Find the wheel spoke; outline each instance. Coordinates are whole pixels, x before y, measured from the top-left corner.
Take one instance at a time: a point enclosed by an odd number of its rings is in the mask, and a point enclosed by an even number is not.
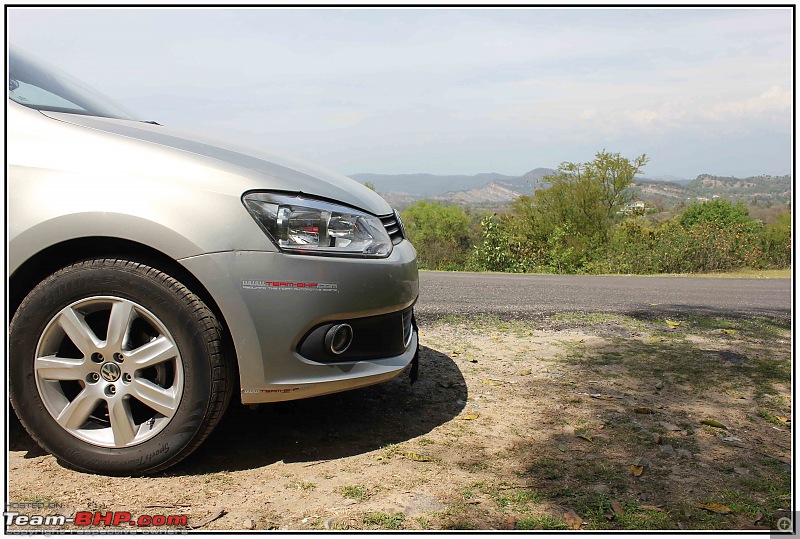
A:
[[[150,408],[167,417],[172,417],[179,404],[173,389],[165,389],[143,378],[134,378],[130,387],[131,395]]]
[[[128,401],[121,398],[109,399],[109,418],[114,439],[115,446],[124,446],[131,442],[136,436],[136,428],[133,421]]]
[[[69,307],[62,310],[58,318],[58,323],[75,346],[83,353],[84,357],[88,357],[101,343],[89,326],[86,323],[82,315],[81,315]]]
[[[174,344],[166,337],[162,335],[150,342],[128,353],[127,354],[127,360],[135,365],[137,369],[141,369],[155,365],[162,362],[177,357],[177,350]]]
[[[130,301],[124,300],[113,303],[109,319],[106,343],[106,347],[112,347],[116,349],[121,349],[127,336],[131,321],[134,314],[134,305]]]
[[[83,379],[86,374],[83,369],[85,360],[81,359],[63,358],[54,355],[50,356],[35,358],[34,367],[38,376],[44,380],[62,380],[66,381]]]
[[[89,393],[89,389],[83,389],[61,412],[57,418],[57,422],[67,429],[78,429],[85,423],[89,416],[96,406],[99,399],[94,395]]]

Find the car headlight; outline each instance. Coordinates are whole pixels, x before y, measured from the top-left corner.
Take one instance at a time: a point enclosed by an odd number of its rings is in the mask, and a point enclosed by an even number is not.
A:
[[[258,192],[245,194],[243,201],[250,214],[282,251],[301,254],[334,255],[370,257],[386,257],[392,252],[392,242],[380,219],[364,212],[333,203],[297,196]]]

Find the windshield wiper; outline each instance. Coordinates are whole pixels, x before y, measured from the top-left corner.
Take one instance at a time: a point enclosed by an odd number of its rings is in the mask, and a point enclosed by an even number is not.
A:
[[[162,125],[155,121],[140,121],[143,123],[151,124],[156,125],[160,125],[158,126]]]

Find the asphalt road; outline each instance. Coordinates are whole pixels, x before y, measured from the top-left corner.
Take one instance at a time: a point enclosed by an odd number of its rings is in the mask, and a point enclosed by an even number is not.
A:
[[[421,318],[438,317],[447,314],[495,314],[519,317],[526,317],[564,312],[610,312],[624,314],[654,315],[759,316],[787,319],[791,317],[792,296],[790,279],[752,279],[622,276],[581,276],[494,274],[458,272],[434,272],[420,271],[420,296],[415,310]]]

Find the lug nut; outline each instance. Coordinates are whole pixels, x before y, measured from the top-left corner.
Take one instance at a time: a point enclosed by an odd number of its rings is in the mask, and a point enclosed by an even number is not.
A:
[[[100,380],[100,376],[95,372],[91,372],[87,377],[87,381],[90,383],[95,383]]]
[[[122,354],[120,353],[114,353],[113,356],[114,360],[121,363],[122,362],[124,361],[124,358]]]
[[[130,383],[132,379],[130,374],[128,373],[124,373],[122,376],[122,378],[123,382],[128,383]]]
[[[93,361],[97,363],[101,363],[105,360],[102,354],[96,352],[91,355],[92,362]]]
[[[116,387],[113,385],[108,385],[105,391],[108,396],[112,396],[115,395],[116,391]]]

